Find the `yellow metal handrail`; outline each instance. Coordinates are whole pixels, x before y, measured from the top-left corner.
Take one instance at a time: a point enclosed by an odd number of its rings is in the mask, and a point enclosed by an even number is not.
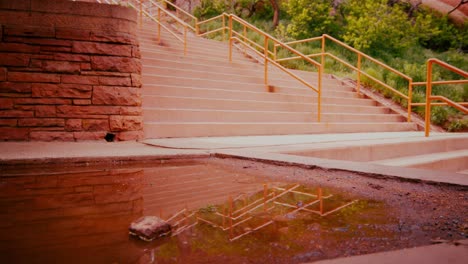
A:
[[[168,5],[175,9],[177,14],[183,13],[181,14],[183,14],[191,20],[189,21],[193,21],[193,25],[195,26],[191,26],[189,23],[188,26],[189,28],[197,34],[198,34],[198,18],[194,16],[188,12],[171,2],[166,0],[158,0],[166,6]],[[150,0],[150,2],[154,2],[151,0]]]
[[[157,19],[153,16],[147,11],[148,7],[140,0],[132,0],[137,3],[133,4],[132,1],[116,0],[96,0],[96,2],[100,3],[103,1],[108,4],[114,4],[127,5],[131,7],[137,11],[139,15],[139,23],[141,27],[143,20],[143,15],[147,17],[158,25],[158,41],[160,41],[161,35],[161,28],[165,30],[178,40],[184,44],[184,55],[186,55],[187,49],[187,28],[194,30],[196,29],[174,15],[157,3],[152,0],[148,0],[148,4],[153,5],[157,8],[158,12]],[[161,20],[161,12],[169,16],[184,27],[184,32],[183,39],[179,36],[172,30],[163,24]],[[187,12],[183,11],[184,14],[188,14]],[[197,24],[197,19],[194,23]],[[160,1],[168,2],[164,0]],[[173,5],[172,3],[169,4]]]
[[[148,7],[140,0],[136,0],[138,7],[129,2],[127,4],[139,12],[140,20],[140,25],[142,25],[142,16],[144,15],[154,22],[156,22],[158,26],[158,33],[157,37],[159,42],[161,39],[161,28],[165,30],[173,36],[179,41],[183,43],[184,47],[184,55],[188,54],[187,53],[187,40],[188,28],[196,32],[198,28],[190,25],[170,12],[170,11],[164,8],[158,3],[152,0],[148,0],[148,3],[157,8],[157,19],[153,16],[147,11]],[[168,27],[163,24],[161,20],[162,13],[170,17],[184,28],[183,37],[182,39],[180,36]],[[189,14],[176,6],[178,10],[182,10],[184,14]],[[195,20],[195,25],[197,25],[198,20],[194,16]],[[166,2],[172,5],[174,4],[164,0],[161,2]]]
[[[199,27],[207,23],[217,20],[222,20],[222,24],[219,28],[205,32],[199,32],[199,36],[206,36],[206,35],[222,31],[223,39],[224,41],[226,38],[226,30],[229,30],[229,60],[232,61],[232,50],[234,41],[239,42],[243,47],[252,51],[262,58],[264,59],[264,83],[268,90],[268,63],[272,64],[318,94],[317,107],[317,119],[319,123],[321,119],[321,101],[322,79],[322,65],[296,50],[263,31],[237,16],[232,14],[225,13],[206,20],[198,22]],[[273,59],[275,53],[269,50],[269,45],[270,40],[274,44],[273,47],[279,46],[288,50],[302,59],[314,65],[318,70],[318,79],[317,86],[315,87],[280,64]],[[261,45],[255,41],[248,38],[247,30],[253,31],[263,37],[263,45]],[[241,26],[243,32],[241,33],[234,30],[234,22]],[[226,20],[228,21],[228,25],[226,25]]]
[[[217,20],[221,18],[222,20],[222,27],[207,32],[201,33],[200,30],[198,32],[198,36],[202,36],[200,37],[206,36],[210,34],[222,31],[223,41],[225,40],[226,30],[230,30],[229,29],[226,25],[226,18],[230,17],[228,16],[230,15],[226,13],[222,13],[222,14],[203,21],[199,21],[197,24],[197,26],[198,30],[200,27],[201,25]]]
[[[432,74],[433,64],[436,64],[461,76],[468,79],[468,72],[464,71],[460,69],[435,58],[427,60],[427,81],[426,85],[425,122],[425,136],[428,137],[430,132],[431,105],[432,105],[431,101],[436,101],[434,100],[442,101],[448,105],[453,107],[461,111],[466,114],[468,114],[468,109],[461,104],[453,101],[445,97],[441,96],[432,96],[432,85],[437,82],[432,82]],[[450,81],[438,81],[437,84],[446,84],[463,83],[467,83],[467,80],[452,80]]]
[[[321,102],[322,80],[322,75],[323,69],[321,64],[311,59],[305,55],[280,41],[272,36],[261,30],[235,15],[231,14],[230,13],[228,26],[229,30],[229,59],[232,63],[232,52],[234,40],[240,43],[245,47],[249,48],[264,59],[264,84],[268,86],[268,63],[270,63],[289,75],[293,78],[317,93],[318,98],[317,101],[317,119],[319,123],[321,120]],[[318,83],[316,88],[302,78],[298,76],[291,71],[280,64],[270,57],[274,56],[273,52],[269,51],[269,41],[273,41],[273,46],[277,45],[288,50],[299,57],[315,66],[318,70]],[[251,30],[263,36],[264,40],[264,46],[260,48],[258,44],[252,45],[254,46],[248,44],[255,41],[248,40],[246,32],[247,29]],[[233,28],[233,22],[240,24],[243,28],[243,34],[236,33]],[[259,48],[263,52],[258,51]]]
[[[361,77],[364,76],[381,85],[404,99],[408,101],[407,112],[407,122],[411,122],[412,102],[412,92],[413,82],[412,78],[391,67],[356,49],[324,33],[321,37],[317,37],[283,43],[289,45],[291,45],[316,41],[321,41],[321,53],[305,55],[310,58],[321,56],[321,64],[325,66],[325,56],[332,58],[349,68],[357,72],[357,78],[356,89],[357,93],[360,93]],[[408,96],[402,93],[391,86],[363,71],[361,67],[361,63],[363,58],[364,58],[407,80],[408,82]],[[329,40],[341,46],[357,55],[357,65],[353,65],[342,59],[326,51],[326,40]],[[278,45],[275,45],[274,52],[274,59],[278,62],[293,60],[299,59],[297,56],[288,57],[279,59],[277,57],[277,49]]]

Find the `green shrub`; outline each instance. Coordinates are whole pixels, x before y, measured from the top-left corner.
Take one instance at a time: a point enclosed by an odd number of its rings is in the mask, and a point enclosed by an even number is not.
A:
[[[202,20],[211,18],[223,13],[223,12],[227,11],[228,6],[226,6],[226,2],[223,0],[202,0],[199,6],[196,7],[193,12],[194,14],[197,18]]]
[[[447,129],[449,132],[453,132],[464,131],[468,130],[468,120],[464,119],[466,120],[456,120],[450,123]]]
[[[379,55],[381,51],[396,53],[414,43],[414,39],[412,36],[412,26],[403,9],[399,4],[392,7],[387,4],[388,0],[348,0],[345,5],[346,27],[342,36],[345,41],[357,49]]]
[[[286,12],[291,19],[290,23],[287,27],[287,31],[292,38],[301,39],[308,38],[312,36],[319,36],[325,33],[333,35],[337,30],[338,26],[335,22],[335,18],[331,14],[332,8],[331,1],[327,0],[289,0],[284,3],[284,7]]]

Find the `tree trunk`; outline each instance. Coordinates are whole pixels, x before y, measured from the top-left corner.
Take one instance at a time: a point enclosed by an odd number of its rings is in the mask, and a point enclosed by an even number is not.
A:
[[[273,29],[274,29],[278,26],[279,22],[279,18],[280,14],[279,6],[277,0],[270,0],[270,2],[272,6],[274,11],[273,20]]]
[[[460,1],[457,6],[452,9],[452,10],[448,12],[448,16],[449,15],[456,10],[461,6],[468,3],[468,0],[460,0]]]

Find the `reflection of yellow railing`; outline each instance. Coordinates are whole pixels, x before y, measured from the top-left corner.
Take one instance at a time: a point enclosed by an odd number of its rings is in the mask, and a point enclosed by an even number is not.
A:
[[[468,103],[458,103],[451,100],[443,96],[436,96],[432,95],[432,86],[435,84],[447,84],[468,83],[468,80],[460,80],[442,81],[432,82],[432,72],[433,64],[436,64],[449,70],[460,75],[466,79],[468,76],[468,72],[462,70],[444,62],[434,58],[427,61],[427,71],[426,94],[426,100],[425,107],[426,105],[425,118],[425,136],[428,137],[430,130],[431,105],[435,105],[431,101],[444,101],[443,105],[448,105],[453,107],[461,111],[466,114],[468,114],[468,109],[462,105],[468,105]],[[440,103],[437,105],[441,105]]]
[[[321,53],[305,55],[310,58],[317,57],[321,57],[321,65],[325,66],[325,57],[328,56],[357,72],[357,78],[356,91],[360,94],[361,78],[363,75],[403,98],[408,101],[407,114],[407,121],[411,123],[412,82],[412,78],[383,63],[360,51],[351,47],[348,45],[328,35],[325,34],[320,37],[311,38],[302,40],[287,42],[286,45],[291,45],[316,41],[321,41]],[[409,84],[408,87],[408,95],[406,95],[380,80],[363,71],[361,66],[363,57],[364,58],[407,80]],[[326,51],[326,40],[332,41],[332,42],[341,46],[357,55],[357,63],[354,65]],[[297,56],[282,58],[277,59],[277,49],[278,45],[275,45],[274,52],[275,61],[279,62],[299,59]]]
[[[324,208],[324,201],[334,196],[331,194],[324,196],[322,192],[322,188],[318,188],[317,195],[307,191],[296,191],[301,186],[298,184],[288,188],[275,187],[269,189],[266,183],[263,186],[263,198],[259,197],[249,202],[246,200],[255,196],[248,197],[241,194],[238,198],[244,197],[243,201],[229,197],[227,203],[217,210],[211,213],[199,213],[196,218],[198,222],[204,223],[208,224],[225,232],[229,232],[229,241],[232,242],[274,223],[273,215],[276,217],[283,217],[301,212],[308,213],[312,213],[324,217],[330,215],[350,206],[359,200],[354,200],[347,202],[331,210],[326,211]],[[260,219],[254,215],[260,211],[272,215],[271,219],[267,219],[263,217]],[[291,195],[293,201],[282,201],[281,198]],[[242,228],[243,223],[251,227],[248,229]],[[234,235],[234,229],[241,229],[241,231]],[[319,207],[313,209],[312,206]],[[261,194],[261,191],[256,194]],[[301,197],[300,201],[298,197]]]

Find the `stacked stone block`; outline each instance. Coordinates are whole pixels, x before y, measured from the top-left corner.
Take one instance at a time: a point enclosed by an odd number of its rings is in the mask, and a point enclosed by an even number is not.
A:
[[[20,0],[16,1],[0,0],[0,140],[33,141],[53,141],[103,140],[107,133],[115,134],[117,140],[134,140],[142,137],[141,82],[141,69],[140,56],[137,38],[135,34],[137,17],[136,12],[126,7],[60,0]]]

